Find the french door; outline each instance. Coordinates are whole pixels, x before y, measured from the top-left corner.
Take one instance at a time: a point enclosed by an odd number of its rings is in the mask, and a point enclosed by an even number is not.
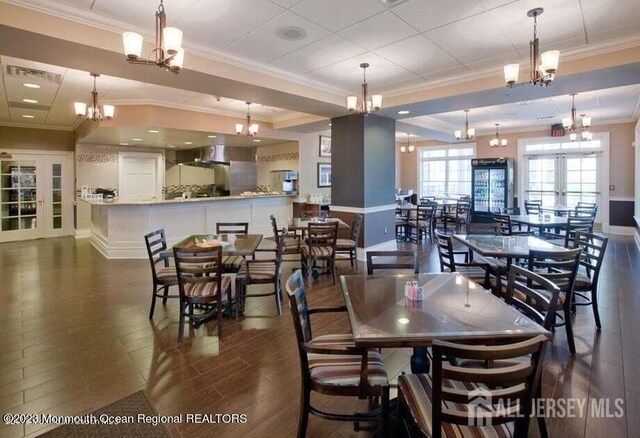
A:
[[[0,158],[0,242],[52,237],[73,234],[73,164],[72,153],[53,154],[49,153],[12,153],[10,158]]]
[[[540,200],[543,206],[563,205],[573,208],[580,202],[594,203],[600,205],[601,198],[602,156],[600,152],[581,153],[556,153],[526,156],[525,169],[525,200]],[[599,222],[599,217],[595,220]]]

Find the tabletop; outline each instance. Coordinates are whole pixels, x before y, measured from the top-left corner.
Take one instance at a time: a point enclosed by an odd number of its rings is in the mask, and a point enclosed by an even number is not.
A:
[[[541,210],[545,211],[549,211],[557,213],[565,213],[573,212],[574,208],[564,205],[556,205],[554,206],[543,206],[542,205]]]
[[[515,258],[528,258],[529,250],[566,252],[568,249],[533,236],[511,236],[489,235],[453,235],[452,237],[463,244],[467,246],[475,252],[483,256],[492,257]]]
[[[190,236],[174,245],[174,248],[181,250],[208,251],[212,247],[201,247],[197,246],[197,242],[206,241],[210,241],[214,239],[219,240],[222,244],[222,249],[223,255],[231,255],[248,256],[253,255],[263,239],[263,234],[250,234],[246,235],[234,234],[201,234]]]
[[[294,231],[307,230],[309,223],[329,224],[333,223],[338,222],[338,229],[350,229],[349,225],[340,219],[336,218],[329,218],[323,219],[317,218],[301,219],[293,218],[288,221],[287,230]]]
[[[536,215],[510,215],[511,221],[523,224],[534,226],[559,227],[566,227],[568,224],[568,217],[563,217],[551,215],[542,216]]]
[[[347,307],[356,347],[422,347],[431,345],[433,340],[517,338],[527,338],[542,334],[550,336],[548,331],[478,285],[457,273],[445,273],[402,276],[377,276],[355,275],[341,276],[341,284]],[[407,300],[404,293],[405,283],[413,279],[424,288],[424,300],[416,301]]]

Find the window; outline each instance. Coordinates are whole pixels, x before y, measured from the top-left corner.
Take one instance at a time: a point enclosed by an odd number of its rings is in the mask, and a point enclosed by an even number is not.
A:
[[[470,195],[472,174],[471,169],[471,159],[475,154],[475,144],[463,144],[454,146],[420,147],[420,196],[429,196]]]

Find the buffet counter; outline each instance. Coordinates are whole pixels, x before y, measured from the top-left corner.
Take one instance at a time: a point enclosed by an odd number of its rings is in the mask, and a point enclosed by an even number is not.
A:
[[[177,199],[154,201],[83,201],[91,205],[91,233],[90,237],[92,245],[107,258],[147,258],[144,235],[154,230],[161,229],[165,230],[169,247],[192,234],[215,234],[216,222],[249,222],[249,233],[271,235],[270,215],[274,215],[279,223],[285,224],[288,218],[292,216],[292,201],[298,195],[281,195],[230,196],[225,197]]]

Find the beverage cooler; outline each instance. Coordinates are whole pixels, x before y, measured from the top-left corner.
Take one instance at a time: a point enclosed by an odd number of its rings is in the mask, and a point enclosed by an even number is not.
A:
[[[500,213],[504,208],[513,208],[514,170],[514,163],[512,159],[498,158],[490,159],[472,159],[472,221],[477,222],[491,222],[493,213]]]

